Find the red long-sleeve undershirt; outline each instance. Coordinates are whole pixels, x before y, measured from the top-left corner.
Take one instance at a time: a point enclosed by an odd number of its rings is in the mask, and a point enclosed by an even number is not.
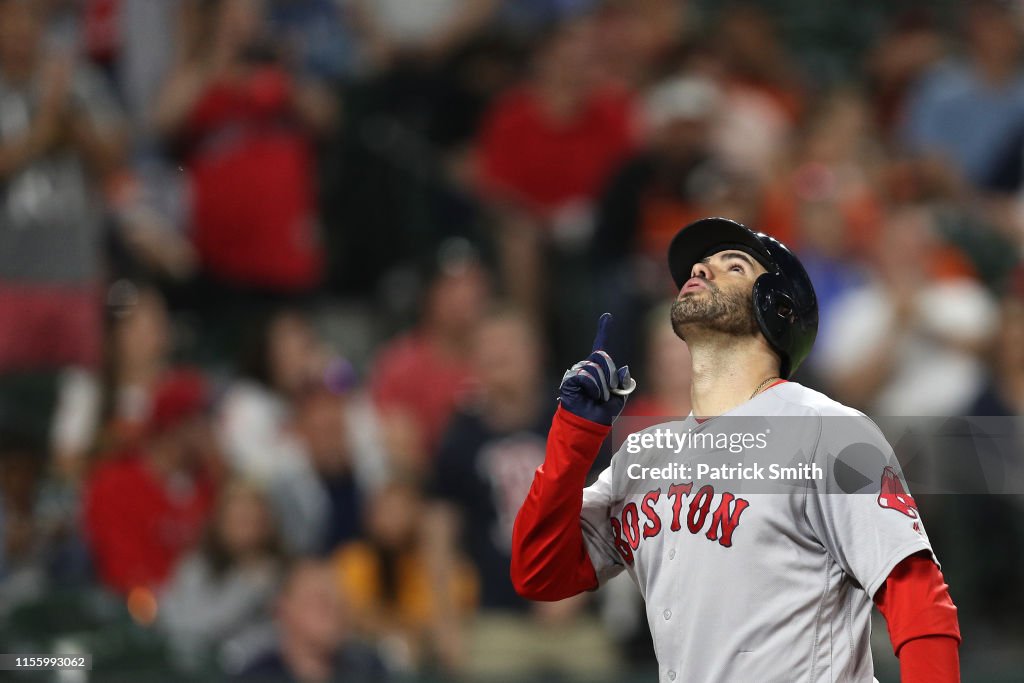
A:
[[[584,542],[580,518],[586,477],[611,427],[595,423],[576,416],[559,406],[548,435],[545,462],[538,468],[528,495],[516,518],[513,533],[511,580],[518,593],[529,599],[547,601],[560,600],[597,587],[598,579]],[[939,568],[925,555],[914,555],[905,559],[896,566],[875,596],[875,602],[887,622],[894,651],[900,659],[902,683],[950,683],[959,680],[958,648],[960,636],[955,608]]]
[[[923,681],[942,683],[959,681],[958,647],[961,640],[958,624],[957,611],[940,570],[927,554],[918,554],[905,558],[890,573],[885,583],[874,596],[874,602],[886,620],[892,645],[901,665],[901,680],[905,683]]]
[[[548,434],[544,463],[538,468],[529,492],[518,514],[514,525],[510,576],[516,591],[528,599],[550,601],[560,600],[597,587],[598,579],[586,549],[580,521],[586,477],[611,427],[585,420],[559,406]]]

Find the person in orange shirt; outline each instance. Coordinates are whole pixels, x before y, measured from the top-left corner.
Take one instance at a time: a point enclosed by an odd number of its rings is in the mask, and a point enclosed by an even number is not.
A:
[[[365,637],[382,642],[386,658],[393,667],[412,671],[431,659],[447,669],[459,666],[459,630],[463,621],[475,608],[477,592],[476,572],[438,537],[438,524],[445,524],[435,515],[428,514],[419,491],[407,482],[395,482],[382,488],[368,504],[367,538],[341,546],[332,558],[336,579],[342,593],[347,596],[353,624]]]

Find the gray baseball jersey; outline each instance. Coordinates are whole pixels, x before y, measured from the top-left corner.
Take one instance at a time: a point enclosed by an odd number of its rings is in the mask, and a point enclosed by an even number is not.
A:
[[[869,641],[872,598],[897,563],[913,553],[932,550],[912,498],[906,491],[890,447],[877,427],[860,413],[794,382],[775,385],[722,417],[699,422],[692,417],[641,431],[652,436],[646,443],[638,439],[625,442],[593,485],[585,489],[581,520],[588,552],[601,582],[627,570],[644,597],[662,682],[749,681],[871,681],[873,669]],[[742,457],[747,469],[697,467],[685,442],[734,418],[755,419],[761,434],[748,435],[742,455],[728,447],[710,455],[725,465]],[[866,449],[879,455],[868,473],[874,486],[850,494],[851,487],[836,488],[836,457]],[[784,449],[807,477],[771,488],[759,481],[756,459],[761,457],[760,476],[771,480],[777,458],[757,451],[758,440]],[[662,447],[650,447],[659,428]],[[664,436],[666,429],[679,436],[673,441]]]

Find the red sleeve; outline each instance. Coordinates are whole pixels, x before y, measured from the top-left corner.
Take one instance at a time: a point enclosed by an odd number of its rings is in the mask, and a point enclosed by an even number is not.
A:
[[[580,519],[586,477],[610,428],[578,417],[559,406],[548,435],[545,461],[537,470],[530,490],[516,518],[513,533],[511,568],[512,583],[519,594],[528,599],[550,601],[560,600],[597,587],[598,578],[585,547]]]
[[[873,599],[886,620],[893,648],[900,661],[902,683],[946,683],[959,681],[958,647],[961,640],[956,609],[948,592],[948,587],[936,564],[925,553],[907,557],[895,567]]]
[[[960,681],[958,651],[958,641],[949,636],[924,636],[907,642],[902,648],[899,657],[902,683],[934,682],[940,683]]]

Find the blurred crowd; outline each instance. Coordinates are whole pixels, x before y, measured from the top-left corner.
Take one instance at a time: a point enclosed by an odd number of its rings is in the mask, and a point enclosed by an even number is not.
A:
[[[812,275],[822,310],[817,346],[795,379],[873,415],[1022,416],[1024,407],[1024,3],[1014,1],[838,3],[822,15],[815,3],[664,0],[0,0],[0,652],[78,643],[108,667],[247,680],[376,681],[406,677],[576,676],[590,681],[653,661],[646,627],[631,584],[551,605],[518,598],[508,578],[512,522],[542,458],[560,372],[587,353],[598,314],[616,314],[612,350],[640,381],[626,412],[640,417],[689,413],[689,353],[669,327],[667,305],[676,294],[665,263],[668,242],[681,226],[701,216],[725,215],[776,236],[796,250]],[[939,504],[929,528],[961,612],[966,649],[1022,637],[1024,516],[1013,498],[999,496],[947,528],[958,506]]]

